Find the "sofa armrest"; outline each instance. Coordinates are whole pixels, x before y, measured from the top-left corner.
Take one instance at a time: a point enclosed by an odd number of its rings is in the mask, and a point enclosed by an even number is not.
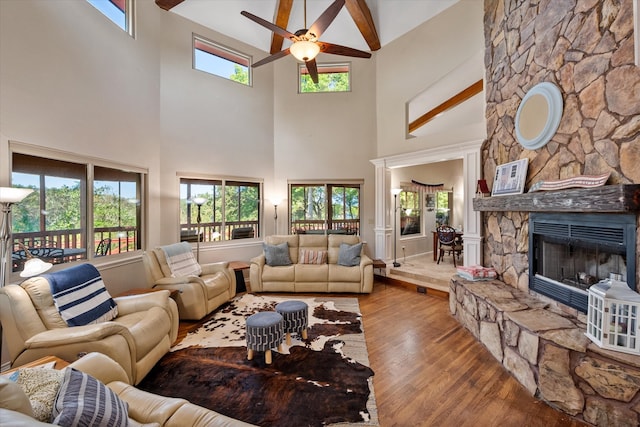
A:
[[[373,264],[373,260],[369,257],[366,255],[362,254],[361,257],[360,267],[363,268],[367,265],[371,265]]]
[[[154,282],[154,286],[161,285],[181,285],[187,283],[199,283],[204,285],[204,283],[200,277],[196,276],[182,276],[180,277],[167,277],[159,279]]]
[[[69,366],[79,370],[97,379],[105,384],[115,381],[129,382],[129,378],[123,368],[115,361],[106,355],[98,352],[91,352],[72,363]]]
[[[115,392],[121,399],[128,403],[129,407],[129,417],[140,423],[158,423],[163,426],[174,414],[179,408],[188,403],[186,399],[165,397],[147,392],[121,381],[116,381],[107,384],[109,388]]]
[[[252,292],[258,292],[262,291],[262,275],[264,267],[266,263],[266,258],[264,253],[250,260],[250,273],[249,271],[250,278],[250,286]]]
[[[157,307],[166,308],[167,306],[170,293],[169,291],[161,291],[157,292],[154,292],[143,294],[119,297],[114,298],[118,308],[118,316],[121,316],[142,311],[146,311],[153,307]]]
[[[104,322],[102,323],[74,327],[70,328],[60,328],[43,331],[31,337],[25,342],[26,348],[31,349],[52,347],[70,344],[97,341],[113,335],[123,335],[132,346],[134,342],[129,330],[125,326],[115,322]]]
[[[212,274],[216,273],[217,272],[225,272],[229,267],[229,263],[227,262],[219,262],[215,263],[201,264],[201,267],[202,271],[201,275]]]

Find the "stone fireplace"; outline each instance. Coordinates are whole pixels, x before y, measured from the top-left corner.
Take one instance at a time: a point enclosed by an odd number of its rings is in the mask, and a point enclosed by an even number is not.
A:
[[[558,301],[583,313],[587,313],[588,295],[587,290],[597,282],[609,278],[611,274],[619,275],[634,291],[636,287],[636,218],[634,214],[531,213],[529,219],[529,289]]]
[[[569,304],[557,302],[538,290],[530,290],[530,218],[533,213],[634,215],[634,240],[628,240],[624,250],[607,255],[618,267],[626,263],[627,279],[638,289],[638,273],[629,266],[638,259],[625,251],[630,246],[638,254],[637,214],[640,210],[640,105],[640,68],[634,64],[633,0],[578,1],[574,0],[507,1],[484,0],[485,51],[485,83],[487,138],[482,148],[482,170],[491,189],[498,165],[525,158],[529,160],[525,192],[536,182],[563,179],[583,175],[611,174],[608,184],[598,189],[557,191],[488,198],[477,208],[483,213],[483,265],[495,268],[501,280],[492,282],[466,282],[454,276],[451,284],[450,311],[529,391],[554,407],[595,425],[640,425],[640,357],[601,349],[585,337],[586,318],[569,297]],[[527,150],[517,142],[514,121],[519,104],[530,88],[541,82],[554,82],[561,90],[564,110],[557,132],[547,144],[534,150]],[[601,277],[585,267],[576,267],[573,271],[555,272],[557,283],[577,274],[577,281],[592,281]],[[599,252],[585,257],[599,258]]]

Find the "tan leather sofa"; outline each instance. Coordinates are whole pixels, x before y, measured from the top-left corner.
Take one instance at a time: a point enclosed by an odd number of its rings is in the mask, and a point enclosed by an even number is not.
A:
[[[199,406],[193,404],[184,399],[165,397],[143,391],[128,384],[128,377],[119,364],[103,354],[97,353],[90,353],[70,365],[75,368],[88,374],[105,384],[112,390],[124,401],[128,403],[129,425],[134,427],[143,425],[147,427],[155,426],[178,427],[188,426],[193,427],[241,427],[250,425]],[[0,383],[0,425],[17,427],[49,426],[53,424],[43,423],[18,410],[12,410],[6,408],[15,408],[15,388],[10,391]]]
[[[176,303],[169,296],[169,291],[156,292],[140,295],[114,298],[119,313],[115,319],[100,323],[69,327],[55,307],[48,280],[43,277],[36,277],[27,280],[20,285],[9,285],[0,289],[0,317],[12,366],[18,366],[49,355],[57,356],[64,360],[75,361],[81,353],[102,352],[114,360],[125,370],[129,383],[138,384],[168,350],[177,337],[179,321]]]
[[[265,253],[251,260],[250,271],[250,286],[252,292],[337,292],[370,293],[373,287],[373,262],[368,256],[361,252],[360,264],[355,266],[348,266],[338,265],[339,250],[342,243],[350,245],[360,243],[359,236],[334,234],[328,235],[317,235],[298,234],[294,235],[270,236],[265,238],[265,244],[276,245],[287,242],[292,264],[287,266],[267,266]],[[300,253],[302,249],[317,251],[328,251],[327,264],[305,264],[299,263]]]
[[[176,298],[180,319],[189,320],[199,320],[226,302],[230,301],[236,294],[236,278],[234,270],[230,268],[228,262],[201,264],[202,273],[198,276],[191,276],[173,277],[164,252],[160,247],[143,253],[143,259],[147,274],[153,288],[159,289],[178,290]]]

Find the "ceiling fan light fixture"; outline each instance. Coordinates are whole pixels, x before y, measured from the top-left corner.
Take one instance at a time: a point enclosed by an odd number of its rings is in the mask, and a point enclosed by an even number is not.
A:
[[[297,59],[304,62],[311,61],[317,56],[320,51],[320,46],[313,42],[305,40],[300,40],[295,42],[291,45],[289,49],[291,54]]]

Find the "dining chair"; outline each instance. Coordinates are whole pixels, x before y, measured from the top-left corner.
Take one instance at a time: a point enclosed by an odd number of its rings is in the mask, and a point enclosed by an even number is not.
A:
[[[96,248],[95,256],[104,256],[110,253],[111,251],[111,239],[109,238],[103,238],[99,243]]]
[[[461,239],[457,236],[457,232],[453,227],[446,225],[441,225],[436,229],[439,245],[439,254],[437,264],[439,264],[446,252],[453,255],[453,261],[454,267],[457,267],[456,262],[456,255],[459,259],[460,254],[462,253],[463,247]]]

